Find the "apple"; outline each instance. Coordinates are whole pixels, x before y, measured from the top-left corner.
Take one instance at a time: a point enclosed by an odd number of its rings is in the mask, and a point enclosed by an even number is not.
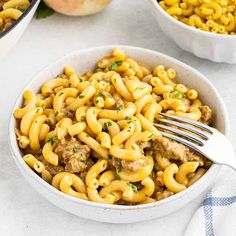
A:
[[[45,3],[51,8],[55,11],[62,14],[72,16],[82,16],[94,14],[104,9],[111,1],[112,0],[44,0]]]

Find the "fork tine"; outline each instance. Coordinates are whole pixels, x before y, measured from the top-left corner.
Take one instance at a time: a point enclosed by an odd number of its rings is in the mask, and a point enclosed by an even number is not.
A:
[[[180,128],[187,130],[201,137],[206,140],[208,140],[208,136],[205,133],[200,131],[199,129],[193,128],[191,126],[183,124],[184,123],[177,122],[173,120],[164,119],[160,118],[159,120],[158,118],[158,121],[168,124],[173,125]]]
[[[156,127],[161,128],[165,130],[171,131],[172,132],[178,135],[180,135],[196,143],[201,146],[205,145],[204,144],[201,140],[196,137],[196,136],[194,137],[187,133],[179,129],[174,128],[169,126],[158,124],[154,124]]]
[[[213,134],[212,130],[206,125],[203,124],[199,122],[188,119],[184,117],[178,116],[173,115],[164,113],[160,113],[162,116],[174,119],[175,120],[187,123],[197,127],[201,129],[206,131],[207,132],[211,134]]]
[[[200,153],[204,155],[201,151],[200,149],[201,147],[196,145],[189,141],[187,141],[187,140],[172,134],[160,131],[161,135],[163,136],[171,139],[181,143]]]

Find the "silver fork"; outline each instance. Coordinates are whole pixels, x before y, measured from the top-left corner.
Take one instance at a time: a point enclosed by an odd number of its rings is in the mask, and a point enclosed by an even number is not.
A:
[[[154,125],[158,128],[163,129],[160,132],[163,136],[171,139],[181,143],[185,145],[206,157],[214,163],[226,165],[236,170],[236,159],[232,145],[226,137],[221,133],[217,130],[204,124],[182,117],[164,113],[163,112],[158,120],[160,123]],[[170,132],[164,132],[168,130]]]

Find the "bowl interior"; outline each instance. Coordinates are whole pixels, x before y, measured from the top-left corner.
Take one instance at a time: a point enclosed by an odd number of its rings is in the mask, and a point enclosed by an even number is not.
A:
[[[171,67],[175,69],[177,73],[177,81],[186,85],[199,91],[200,97],[204,103],[208,105],[212,108],[215,115],[214,124],[217,129],[226,134],[228,131],[228,119],[224,104],[223,104],[222,100],[214,87],[201,73],[177,60],[157,52],[145,49],[127,46],[119,46],[116,45],[112,46],[106,46],[83,50],[75,52],[61,59],[43,70],[37,75],[33,79],[23,90],[29,89],[38,92],[42,84],[46,81],[62,73],[64,66],[73,66],[79,74],[94,69],[98,60],[104,56],[110,54],[113,48],[120,47],[124,49],[129,57],[131,57],[143,64],[151,68],[159,64],[161,64],[167,67]],[[31,175],[31,177],[37,178],[41,183],[50,186],[30,170],[26,166],[22,159],[21,152],[17,144],[14,132],[14,128],[17,124],[12,114],[11,116],[9,129],[10,143],[15,159],[18,165]],[[202,184],[207,177],[207,176],[213,174],[214,164],[198,182],[198,186]],[[196,183],[186,190],[161,201],[160,202],[168,201],[184,194],[188,192],[190,188],[194,188]],[[14,110],[22,105],[22,91],[17,99],[13,109]],[[147,205],[159,204],[159,202],[143,205],[138,206],[139,208],[143,207],[147,207]],[[105,204],[90,203],[88,204],[103,205]],[[112,206],[104,205],[108,207],[122,207],[120,206]],[[126,208],[131,208],[134,206],[126,206]],[[74,200],[81,201],[80,199],[76,199]]]

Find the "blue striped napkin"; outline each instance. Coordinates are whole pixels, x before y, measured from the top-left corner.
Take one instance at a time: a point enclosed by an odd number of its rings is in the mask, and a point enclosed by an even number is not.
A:
[[[224,167],[220,174],[215,185],[208,193],[205,197],[203,201],[193,216],[185,232],[184,236],[200,236],[204,235],[209,236],[236,236],[236,172],[231,169],[227,167]]]

